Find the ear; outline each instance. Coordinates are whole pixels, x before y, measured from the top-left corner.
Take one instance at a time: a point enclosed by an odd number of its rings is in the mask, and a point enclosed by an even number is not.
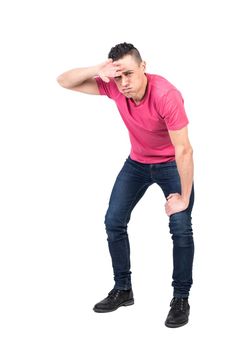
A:
[[[144,61],[141,62],[141,67],[144,72],[146,68],[146,62]]]

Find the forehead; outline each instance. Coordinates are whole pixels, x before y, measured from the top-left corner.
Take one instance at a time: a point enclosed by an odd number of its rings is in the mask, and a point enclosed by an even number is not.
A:
[[[120,66],[123,66],[125,70],[128,70],[133,69],[139,67],[139,66],[134,57],[130,55],[127,55],[122,58],[116,61],[118,63],[122,65]]]

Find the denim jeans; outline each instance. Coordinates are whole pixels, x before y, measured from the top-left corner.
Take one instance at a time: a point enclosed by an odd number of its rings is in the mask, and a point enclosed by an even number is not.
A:
[[[148,187],[154,183],[158,184],[166,197],[171,193],[181,193],[181,188],[180,179],[175,161],[156,164],[145,164],[135,161],[128,157],[117,177],[110,197],[109,206],[105,218],[105,224],[107,235],[107,239],[113,267],[115,284],[114,289],[126,290],[132,287],[131,281],[130,260],[130,248],[127,230],[127,226],[129,222],[132,210],[145,193]],[[172,285],[174,289],[174,297],[188,297],[192,282],[192,270],[194,251],[193,234],[191,220],[191,215],[194,199],[194,188],[193,186],[188,208],[181,212],[173,214],[169,217],[169,225],[171,236],[173,243],[173,264]]]

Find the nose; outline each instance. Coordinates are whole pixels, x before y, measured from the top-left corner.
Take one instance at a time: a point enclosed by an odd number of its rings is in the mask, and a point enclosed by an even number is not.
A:
[[[121,81],[122,87],[126,87],[128,84],[128,78],[125,76],[122,77],[122,83]]]

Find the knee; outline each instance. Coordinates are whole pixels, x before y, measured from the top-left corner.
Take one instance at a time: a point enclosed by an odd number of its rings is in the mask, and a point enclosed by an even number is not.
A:
[[[108,210],[105,216],[105,220],[104,222],[107,229],[112,229],[117,227],[120,226],[121,223],[118,217],[117,213],[116,213],[112,211]]]
[[[192,228],[191,215],[185,212],[181,212],[171,215],[170,218],[169,225],[171,234],[192,234]]]
[[[187,247],[193,245],[193,233],[192,228],[191,215],[185,212],[180,212],[175,214],[171,215],[169,224],[170,230],[174,244],[175,245],[179,247]]]
[[[108,209],[108,210],[105,216],[105,221],[104,221],[109,242],[110,241],[118,240],[122,238],[123,238],[123,236],[127,234],[127,225],[118,213],[115,211]]]
[[[193,237],[192,235],[172,235],[172,238],[174,247],[181,248],[186,248],[190,247],[190,248],[194,246]]]

